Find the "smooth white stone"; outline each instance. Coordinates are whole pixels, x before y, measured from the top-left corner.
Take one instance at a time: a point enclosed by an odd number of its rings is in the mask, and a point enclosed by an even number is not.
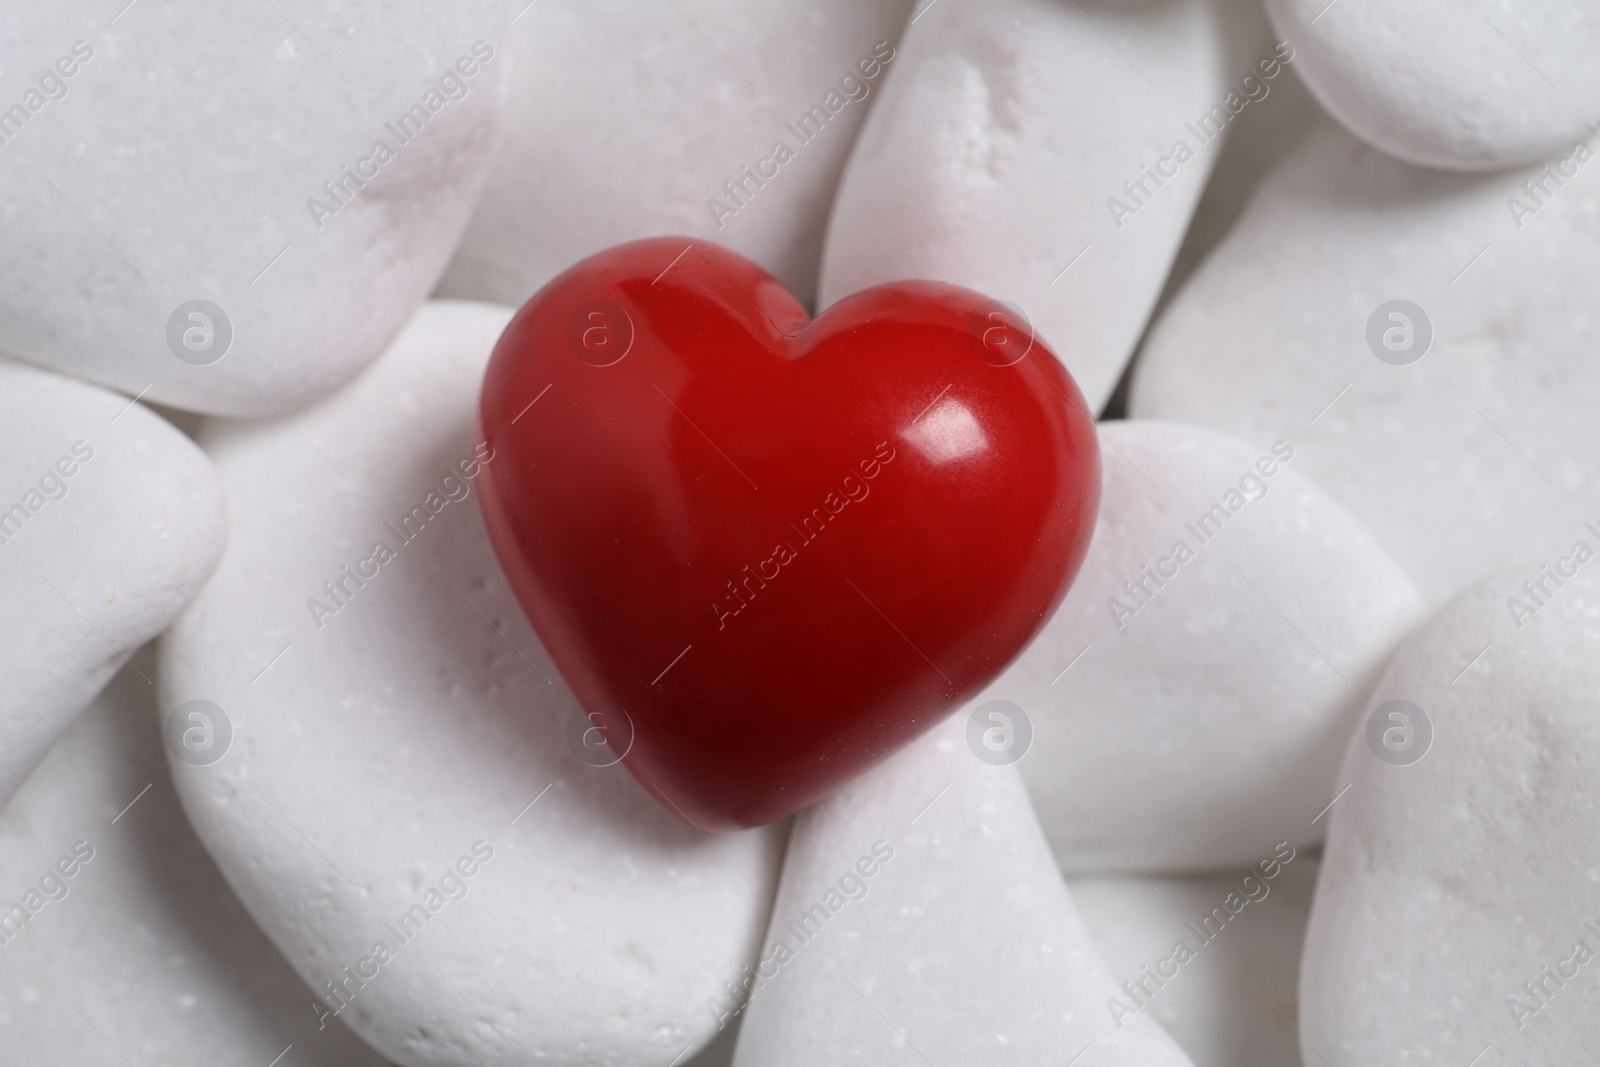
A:
[[[758,975],[772,979],[756,990],[745,1013],[734,1063],[739,1067],[811,1067],[818,1064],[999,1064],[1084,1062],[1119,1067],[1189,1064],[1174,1042],[1148,1018],[1114,1025],[1103,1006],[1116,987],[1071,901],[1014,770],[982,763],[967,746],[965,715],[958,715],[797,818]],[[807,936],[803,941],[794,928],[808,914]],[[782,959],[781,942],[793,952],[781,966],[766,961]]]
[[[1304,470],[1365,522],[1436,606],[1483,575],[1565,545],[1563,531],[1600,506],[1600,365],[1592,358],[1598,330],[1588,280],[1600,274],[1600,248],[1592,218],[1600,208],[1600,161],[1585,164],[1533,214],[1513,219],[1510,203],[1536,170],[1497,176],[1454,175],[1411,167],[1363,145],[1324,115],[1309,122],[1225,239],[1153,326],[1135,375],[1131,404],[1133,415],[1204,423],[1253,441],[1287,437],[1302,451]],[[1432,329],[1431,351],[1407,366],[1382,361],[1382,332],[1403,345],[1405,327],[1378,310],[1395,298],[1419,305]],[[1380,333],[1376,351],[1366,335],[1374,320]]]
[[[1070,882],[1071,891],[1095,943],[1119,981],[1144,984],[1137,1002],[1123,989],[1118,996],[1124,1007],[1148,1013],[1171,1034],[1198,1067],[1287,1067],[1300,1061],[1295,1019],[1301,948],[1319,861],[1303,850],[1274,868],[1273,848],[1266,848],[1262,858],[1268,865],[1215,876],[1180,878],[1089,878]]]
[[[674,233],[717,242],[758,262],[808,305],[813,300],[827,214],[857,130],[898,60],[862,79],[856,64],[892,52],[914,0],[822,0],[801,5],[752,5],[734,0],[591,0],[583,4],[538,4],[517,17],[508,36],[508,133],[473,220],[439,293],[518,305],[550,277],[607,246],[644,237]],[[779,140],[794,154],[788,162],[767,164],[762,186],[740,172],[772,156]],[[825,105],[826,121],[819,134],[799,122],[814,106]],[[743,180],[745,192],[732,199],[723,184]]]
[[[0,1043],[6,1063],[120,1067],[130,1063],[188,1067],[263,1067],[292,1046],[283,1062],[321,1067],[382,1067],[387,1063],[337,1024],[318,1030],[312,995],[250,919],[188,827],[173,789],[163,753],[154,686],[154,649],[131,656],[138,669],[125,667],[38,766],[0,818]]]
[[[1548,577],[1536,613],[1513,618],[1511,598],[1535,606],[1521,584],[1541,577],[1542,565],[1531,561],[1492,577],[1454,600],[1405,645],[1370,697],[1369,712],[1352,732],[1338,784],[1349,791],[1335,804],[1302,962],[1300,996],[1304,1062],[1349,1067],[1403,1063],[1580,1063],[1592,1061],[1600,1026],[1600,812],[1593,769],[1600,758],[1600,568],[1600,534],[1579,528],[1570,537],[1587,543],[1586,563],[1543,561],[1578,574],[1558,588]],[[1408,725],[1381,708],[1397,698],[1420,706]],[[1376,715],[1378,740],[1369,745],[1368,722]],[[1423,720],[1431,728],[1431,746],[1421,747]],[[1531,995],[1525,984],[1540,982],[1545,992]]]
[[[824,254],[820,292],[823,307],[867,286],[907,277],[943,279],[1016,304],[1071,371],[1090,406],[1098,411],[1110,394],[1146,322],[1218,152],[1219,140],[1203,142],[1186,126],[1221,104],[1265,54],[1260,12],[1235,0],[1180,0],[1165,4],[1057,3],[1052,0],[939,0],[908,28],[889,84],[863,131],[835,203]],[[1143,179],[1143,165],[1176,172],[1159,187],[1145,178],[1148,197],[1123,190],[1123,183]],[[1171,154],[1180,140],[1194,157],[1180,164]],[[1115,197],[1134,213],[1113,210]]]
[[[621,766],[588,767],[568,749],[567,730],[580,711],[512,597],[484,533],[473,482],[456,472],[474,455],[476,395],[489,352],[511,311],[485,305],[446,302],[426,304],[384,356],[362,376],[287,421],[211,422],[201,436],[219,467],[236,531],[215,577],[162,643],[164,708],[198,698],[216,702],[232,724],[232,749],[212,766],[172,764],[179,793],[200,837],[248,909],[304,979],[368,1042],[404,1067],[617,1064],[671,1061],[714,1036],[704,1002],[756,952],[775,884],[778,838],[771,830],[706,838],[655,802]],[[313,620],[310,597],[332,603],[323,585],[369,556],[380,539],[397,554],[347,593],[336,613]],[[394,929],[448,875],[467,891],[446,884],[422,929]],[[440,510],[404,543],[390,529],[415,507]],[[346,965],[369,973],[342,999],[324,991]],[[493,855],[464,880],[449,873],[478,844]],[[382,940],[394,959],[364,963]]]
[[[1301,52],[1302,73],[1320,102],[1356,135],[1391,155],[1416,164],[1455,170],[1491,170],[1532,162],[1572,142],[1590,121],[1600,120],[1600,63],[1595,62],[1594,45],[1600,37],[1600,8],[1567,0],[1523,0],[1517,3],[1484,4],[1426,0],[1266,0],[1275,29]]]
[[[1198,426],[1139,420],[1101,424],[1103,494],[1094,538],[1080,573],[1061,605],[1029,648],[972,703],[1010,700],[1031,720],[1033,737],[1019,766],[1062,868],[1072,873],[1205,870],[1247,865],[1280,839],[1300,848],[1319,841],[1325,825],[1313,821],[1326,802],[1350,723],[1390,652],[1424,613],[1419,595],[1400,569],[1357,521],[1299,471],[1299,452],[1292,442],[1248,444]],[[1145,591],[1135,597],[1124,584],[1140,581]]]
[[[216,565],[228,536],[228,520],[219,482],[207,458],[189,439],[143,406],[111,392],[49,372],[0,360],[0,600],[6,607],[0,623],[0,805],[4,804],[61,732],[125,663],[127,656],[166,627],[199,590]]]
[[[443,5],[412,0],[360,0],[331,7],[296,2],[232,7],[191,0],[137,4],[0,0],[0,135],[0,213],[7,235],[0,247],[0,351],[177,407],[231,415],[266,415],[294,409],[354,375],[380,353],[435,284],[466,224],[472,198],[487,175],[498,119],[500,51],[471,77],[439,84],[480,39],[489,50],[507,14],[500,0],[471,0]],[[194,361],[221,353],[226,324],[232,337],[221,359],[200,367],[177,357],[168,340],[193,328]],[[405,143],[386,128],[414,105],[423,106],[422,132]],[[182,306],[209,300],[210,339]],[[394,155],[380,166],[371,153],[381,139]],[[342,208],[322,187],[345,180]],[[370,181],[341,174],[365,160]],[[310,208],[313,197],[338,210],[330,216]],[[15,104],[26,118],[2,125]],[[42,107],[29,114],[30,91]]]

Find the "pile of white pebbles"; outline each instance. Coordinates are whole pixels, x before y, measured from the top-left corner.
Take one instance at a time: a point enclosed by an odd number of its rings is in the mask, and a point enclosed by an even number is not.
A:
[[[925,1065],[1458,1067],[1592,1063],[1600,1040],[1600,518],[1600,3],[1587,0],[783,0],[0,1],[0,1066],[783,1067]],[[1041,635],[994,684],[896,757],[784,825],[706,837],[657,805],[620,765],[595,767],[570,742],[575,704],[500,575],[477,509],[472,423],[480,374],[513,308],[583,256],[656,233],[717,241],[755,259],[818,310],[861,287],[906,276],[944,279],[1013,302],[1066,363],[1103,420],[1104,506],[1082,575]],[[432,518],[379,562],[372,544],[421,502]]]

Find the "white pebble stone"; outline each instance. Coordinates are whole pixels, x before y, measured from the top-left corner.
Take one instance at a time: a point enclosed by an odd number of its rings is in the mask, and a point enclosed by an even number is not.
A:
[[[1594,60],[1595,41],[1600,38],[1600,11],[1593,4],[1566,0],[1522,0],[1516,3],[1458,3],[1440,0],[1266,0],[1274,26],[1300,52],[1300,69],[1320,102],[1353,132],[1382,151],[1415,164],[1454,170],[1491,170],[1531,162],[1563,147],[1584,132],[1585,123],[1600,120],[1600,64]]]
[[[209,461],[196,445],[155,413],[123,396],[54,373],[0,360],[0,600],[6,607],[0,626],[0,806],[6,801],[60,733],[139,647],[166,627],[201,588],[222,554],[229,527],[220,485]]]
[[[1293,858],[1279,863],[1276,847],[1266,847],[1256,867],[1220,875],[1179,878],[1087,878],[1069,884],[1092,938],[1120,983],[1134,983],[1133,992],[1121,987],[1116,996],[1120,1018],[1129,1010],[1152,1017],[1168,1031],[1198,1067],[1284,1067],[1300,1062],[1295,1020],[1301,948],[1319,860],[1307,852],[1281,852]]]
[[[1031,722],[1032,740],[1019,765],[1062,868],[1071,872],[1191,871],[1248,865],[1271,843],[1315,844],[1325,828],[1315,817],[1326,803],[1349,724],[1390,652],[1423,614],[1420,597],[1404,574],[1359,522],[1301,473],[1298,446],[1288,441],[1246,443],[1197,426],[1136,419],[1101,424],[1103,490],[1095,534],[1081,571],[1060,607],[1028,649],[972,703],[979,712],[991,700],[1009,701]]]
[[[412,0],[361,0],[333,6],[264,4],[239,8],[194,1],[112,4],[75,0],[46,4],[0,0],[0,154],[0,213],[7,234],[0,248],[0,351],[173,406],[229,415],[267,415],[295,408],[349,378],[378,355],[437,281],[472,211],[469,203],[487,174],[498,118],[498,79],[505,60],[492,41],[504,18],[499,0],[471,0],[443,5]]]
[[[775,882],[777,834],[769,829],[707,839],[655,802],[621,765],[599,768],[580,762],[567,740],[580,711],[514,600],[487,541],[477,503],[474,416],[483,367],[510,309],[445,301],[425,305],[370,371],[288,421],[210,422],[201,437],[219,467],[236,530],[214,580],[162,643],[164,709],[197,699],[215,702],[232,727],[231,747],[210,766],[172,761],[178,790],[197,832],[252,915],[339,1019],[403,1067],[667,1063],[709,1041],[716,1030],[703,1005],[755,953]],[[323,583],[344,582],[337,597]]]
[[[1264,174],[1296,143],[1298,130],[1316,117],[1320,109],[1293,70],[1292,61],[1269,83],[1266,98],[1252,102],[1234,123],[1184,237],[1153,318],[1157,322],[1164,309],[1195,270],[1230,231],[1249,202],[1259,196],[1252,184],[1259,185]]]
[[[1189,1063],[1168,1035],[1146,1017],[1115,1025],[1103,1006],[1116,987],[1069,897],[1014,769],[986,765],[968,748],[964,716],[956,716],[796,819],[756,989],[745,1012],[735,1067],[811,1067],[818,1064],[966,1064],[1067,1063],[1075,1058],[1109,1067],[1178,1067]]]
[[[895,65],[894,47],[913,0],[819,0],[801,5],[741,3],[737,0],[589,0],[585,3],[532,5],[509,27],[507,135],[474,219],[439,293],[518,305],[547,280],[586,256],[621,242],[670,233],[714,241],[757,261],[808,305],[814,298],[823,231],[839,178],[857,131]]]
[[[165,764],[154,687],[155,655],[140,652],[71,728],[32,774],[0,819],[0,1043],[7,1063],[93,1066],[160,1064],[170,1067],[264,1067],[292,1046],[284,1062],[321,1067],[383,1067],[387,1062],[336,1023],[319,1030],[311,993],[247,915],[186,823]]]
[[[864,129],[837,196],[824,255],[820,297],[822,307],[870,285],[908,277],[942,279],[1015,304],[1068,367],[1092,409],[1099,409],[1110,394],[1144,326],[1220,147],[1218,136],[1203,140],[1189,129],[1255,71],[1264,34],[1258,11],[1234,0],[1188,0],[1156,5],[1074,5],[1045,0],[939,0],[908,28],[890,81]],[[1163,169],[1168,177],[1147,178],[1146,167]],[[1143,181],[1143,193],[1124,187]]]
[[[1592,357],[1598,331],[1588,279],[1600,274],[1600,249],[1592,219],[1600,207],[1600,162],[1574,163],[1563,187],[1533,169],[1497,176],[1454,175],[1412,167],[1366,147],[1325,116],[1317,116],[1264,180],[1234,228],[1153,326],[1136,373],[1131,402],[1133,415],[1204,423],[1248,439],[1291,438],[1302,452],[1304,469],[1366,524],[1436,605],[1496,569],[1564,547],[1564,531],[1600,504],[1600,430],[1591,414],[1600,404],[1600,367]],[[1534,202],[1522,185],[1544,180],[1548,194]]]
[[[1600,1008],[1600,813],[1594,770],[1600,750],[1600,535],[1585,527],[1570,535],[1587,546],[1582,559],[1530,561],[1489,578],[1450,603],[1403,647],[1371,696],[1367,711],[1349,738],[1302,962],[1300,994],[1304,1060],[1356,1067],[1393,1064],[1580,1063],[1593,1060]],[[1569,573],[1559,585],[1545,574],[1543,564]],[[1543,581],[1543,592],[1530,594],[1524,584]]]

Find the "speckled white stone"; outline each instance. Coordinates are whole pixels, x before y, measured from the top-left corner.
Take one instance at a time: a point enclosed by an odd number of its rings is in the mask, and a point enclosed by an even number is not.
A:
[[[508,13],[500,0],[471,0],[443,5],[407,0],[356,0],[334,6],[287,2],[232,7],[191,0],[108,4],[79,0],[40,4],[3,0],[0,9],[0,208],[0,351],[178,407],[232,415],[267,415],[296,408],[350,377],[378,355],[437,281],[471,213],[470,203],[487,173],[498,117],[498,78],[505,61],[492,42]],[[207,366],[190,366],[168,347],[168,323],[180,306],[202,298],[220,307],[233,335],[225,356]],[[425,120],[398,132],[388,129],[415,105]],[[192,343],[219,352],[220,331]],[[452,69],[463,58],[475,73],[468,79]],[[393,156],[380,162],[379,140]]]
[[[1263,57],[1260,11],[1236,0],[1181,0],[1164,4],[1059,3],[1054,0],[939,0],[908,28],[888,86],[863,131],[833,209],[819,291],[823,307],[870,285],[908,277],[943,279],[1016,304],[1071,371],[1091,408],[1104,405],[1143,328],[1222,141],[1203,142],[1186,126],[1225,101]],[[1182,140],[1193,158],[1160,164]],[[1146,165],[1171,171],[1167,179],[1144,178]],[[1145,194],[1125,192],[1123,183],[1145,180]],[[1113,197],[1134,213],[1113,209]]]
[[[482,529],[473,474],[475,401],[484,365],[510,309],[446,301],[424,305],[388,352],[362,376],[293,418],[209,424],[201,437],[217,463],[235,520],[235,535],[212,583],[162,642],[164,707],[204,698],[222,707],[235,735],[227,755],[207,767],[172,762],[179,793],[198,834],[250,912],[298,972],[359,1035],[403,1067],[509,1067],[531,1061],[563,1067],[615,1067],[685,1058],[717,1032],[703,1003],[755,953],[775,885],[777,835],[763,830],[708,839],[657,804],[620,765],[597,769],[576,759],[565,732],[579,710],[512,597]],[[368,575],[335,600],[324,587],[349,566]],[[428,518],[403,541],[392,529],[417,506]],[[387,563],[362,565],[380,539],[396,553]],[[406,929],[397,925],[418,904],[427,910]],[[338,611],[312,613],[312,597]]]
[[[1198,1067],[1292,1067],[1300,1062],[1295,1022],[1300,954],[1319,861],[1314,855],[1265,845],[1257,866],[1220,875],[1178,878],[1087,878],[1070,882],[1071,891],[1094,941],[1119,983],[1143,983],[1131,993],[1121,988],[1116,997],[1122,1008],[1152,1017],[1168,1031]],[[1275,852],[1294,857],[1285,865]]]
[[[252,922],[190,830],[174,793],[163,753],[154,687],[155,655],[133,654],[138,669],[125,667],[44,759],[0,817],[0,1045],[5,1063],[124,1067],[128,1062],[176,1067],[263,1067],[293,1045],[283,1062],[320,1067],[384,1067],[386,1062],[339,1025],[318,1029],[312,994]]]
[[[1115,989],[1111,973],[1093,945],[1054,864],[1015,770],[982,763],[967,746],[965,717],[957,715],[796,819],[755,991],[745,1012],[735,1067],[811,1067],[818,1064],[1066,1064],[1076,1056],[1109,1067],[1177,1067],[1190,1063],[1161,1028],[1145,1017],[1116,1026],[1103,1006]],[[726,997],[713,1010],[728,1011],[739,1002]]]
[[[1594,55],[1600,40],[1600,9],[1591,3],[1555,0],[1486,3],[1440,0],[1266,0],[1276,31],[1297,47],[1303,74],[1321,103],[1362,139],[1393,156],[1416,164],[1455,170],[1491,170],[1531,162],[1572,142],[1589,122],[1600,120],[1600,66]]]
[[[200,589],[222,554],[229,526],[220,486],[208,459],[187,437],[139,403],[79,381],[0,359],[0,600],[5,609],[0,618],[0,806],[5,802],[60,733],[140,646],[165,628]]]
[[[1494,177],[1447,174],[1402,164],[1362,144],[1324,115],[1308,121],[1226,238],[1153,326],[1136,372],[1130,408],[1135,416],[1198,421],[1249,439],[1291,438],[1302,452],[1304,469],[1369,526],[1435,606],[1492,571],[1564,546],[1564,530],[1600,504],[1600,433],[1591,414],[1600,404],[1600,365],[1591,357],[1600,331],[1588,280],[1600,273],[1600,161],[1571,166],[1576,176],[1535,203],[1521,186],[1542,176],[1534,169]],[[1377,312],[1395,298],[1419,305],[1432,328],[1431,350],[1411,365],[1386,364],[1370,348],[1366,333],[1375,314],[1381,331],[1403,326]],[[1538,210],[1512,217],[1513,201]]]
[[[1335,804],[1302,963],[1300,994],[1304,1062],[1346,1067],[1466,1064],[1492,1046],[1482,1063],[1580,1063],[1592,1058],[1600,1028],[1600,830],[1594,771],[1600,743],[1600,536],[1581,526],[1568,532],[1568,552],[1499,573],[1455,599],[1406,644],[1371,695],[1369,710],[1398,698],[1415,703],[1431,725],[1432,744],[1416,762],[1395,766],[1376,757],[1363,720],[1352,733],[1338,782],[1349,791]],[[1543,573],[1546,564],[1571,574],[1560,587]],[[1570,557],[1578,540],[1588,544],[1585,563]],[[1544,591],[1530,596],[1523,586],[1544,577]],[[1405,729],[1403,724],[1378,712],[1384,729]]]
[[[1011,700],[1032,721],[1033,743],[1018,765],[1063,869],[1073,872],[1189,871],[1247,866],[1271,843],[1315,844],[1326,825],[1313,821],[1326,802],[1348,728],[1386,657],[1424,613],[1416,589],[1361,524],[1300,472],[1297,447],[1289,441],[1248,443],[1193,425],[1137,420],[1101,424],[1102,500],[1093,540],[1079,575],[1058,610],[1024,653],[969,706]]]
[[[714,241],[757,261],[808,305],[814,298],[825,222],[850,146],[899,59],[889,59],[914,0],[819,0],[803,4],[750,4],[732,0],[587,0],[582,4],[540,2],[517,16],[508,33],[508,134],[465,238],[439,293],[516,305],[561,270],[611,245],[650,236],[677,234]],[[821,112],[804,127],[801,119],[820,106]],[[774,151],[781,140],[793,158]]]

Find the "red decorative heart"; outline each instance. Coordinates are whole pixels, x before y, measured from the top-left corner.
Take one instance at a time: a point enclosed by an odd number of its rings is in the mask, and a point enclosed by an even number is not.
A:
[[[997,674],[1024,647],[1064,594],[1090,542],[1100,486],[1095,427],[1075,384],[1014,311],[968,290],[924,281],[887,284],[852,295],[813,321],[779,283],[751,262],[709,243],[669,237],[626,244],[591,257],[554,279],[518,312],[495,348],[481,395],[481,428],[495,455],[479,496],[494,547],[519,601],[566,680],[632,772],[670,808],[704,830],[763,824],[811,804],[923,731]]]

